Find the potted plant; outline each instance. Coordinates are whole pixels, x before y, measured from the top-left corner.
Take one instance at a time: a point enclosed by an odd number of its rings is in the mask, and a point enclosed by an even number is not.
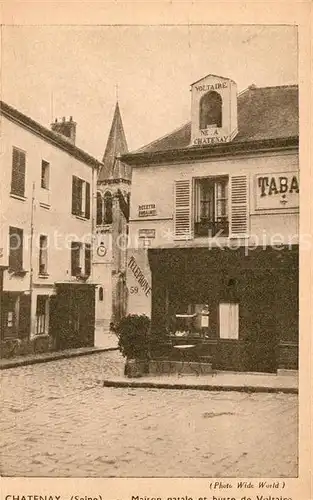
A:
[[[120,320],[116,327],[116,334],[118,338],[118,347],[123,356],[126,358],[125,370],[124,371],[125,375],[129,377],[139,377],[144,373],[148,373],[149,346],[150,319],[145,315],[140,315],[130,314]]]

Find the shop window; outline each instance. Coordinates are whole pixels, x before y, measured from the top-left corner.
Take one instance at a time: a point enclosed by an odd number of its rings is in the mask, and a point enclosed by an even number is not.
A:
[[[23,270],[23,230],[19,228],[11,227],[9,229],[9,246],[10,244],[9,253],[9,270],[13,272],[18,272]]]
[[[202,131],[202,129],[213,128],[217,128],[222,127],[222,98],[220,94],[214,91],[211,91],[202,96],[200,103],[200,112],[199,120],[200,122],[199,127]]]
[[[43,160],[42,159],[41,168],[41,188],[45,189],[49,189],[49,185],[50,169],[50,165],[47,161]]]
[[[43,275],[47,274],[48,256],[48,239],[46,235],[40,235],[39,244],[39,274]]]
[[[100,192],[97,192],[97,208],[96,223],[97,225],[101,225],[103,222],[103,201],[102,196]]]
[[[111,224],[113,219],[113,205],[112,194],[108,191],[107,191],[104,196],[104,224]]]
[[[195,236],[227,236],[229,232],[228,209],[228,178],[205,178],[195,180]]]
[[[219,323],[220,339],[233,339],[238,340],[239,336],[239,304],[235,303],[219,303]]]
[[[17,336],[17,320],[16,322],[17,300],[18,300],[16,296],[12,294],[5,294],[2,300],[2,306],[3,310],[2,315],[1,336],[1,340],[6,339],[13,338]]]
[[[47,332],[48,306],[48,296],[44,295],[38,295],[37,297],[36,310],[36,334],[39,335],[44,334]]]
[[[25,178],[26,160],[26,156],[25,152],[13,147],[12,158],[12,167],[11,190],[11,194],[23,197],[25,196]]]
[[[72,214],[74,215],[83,217],[90,220],[90,183],[87,182],[73,175],[72,180]]]

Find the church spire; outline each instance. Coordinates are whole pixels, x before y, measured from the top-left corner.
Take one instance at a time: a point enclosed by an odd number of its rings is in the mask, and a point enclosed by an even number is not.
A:
[[[99,173],[98,181],[104,181],[110,179],[123,179],[130,180],[131,175],[130,168],[119,160],[120,156],[128,152],[127,144],[120,112],[118,101],[117,101],[110,131],[103,158],[103,166]]]

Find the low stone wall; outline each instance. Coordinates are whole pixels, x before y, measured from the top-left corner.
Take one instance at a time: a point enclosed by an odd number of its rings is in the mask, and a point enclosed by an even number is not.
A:
[[[46,335],[39,335],[35,337],[30,339],[9,339],[5,340],[0,343],[0,358],[13,358],[19,356],[23,356],[40,353],[50,352],[54,350],[53,340],[50,336]]]

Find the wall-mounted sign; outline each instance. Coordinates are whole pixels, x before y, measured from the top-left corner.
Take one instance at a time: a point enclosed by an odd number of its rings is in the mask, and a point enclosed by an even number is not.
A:
[[[156,205],[154,204],[147,204],[145,205],[139,205],[138,208],[138,217],[148,217],[155,216],[156,214]]]
[[[139,234],[139,238],[155,238],[155,229],[148,229],[142,228],[144,229],[139,229],[138,236]]]
[[[299,177],[297,172],[289,172],[283,173],[260,174],[255,177],[256,209],[260,210],[269,209],[276,209],[297,208],[299,205]]]
[[[132,275],[135,279],[139,288],[140,289],[144,292],[145,296],[149,296],[151,292],[151,288],[148,280],[144,272],[137,263],[137,262],[134,256],[130,256],[128,263],[128,268],[131,272]],[[137,289],[137,294],[138,292],[138,287]],[[134,289],[133,292],[134,294]]]
[[[226,81],[222,82],[218,82],[213,84],[196,85],[195,83],[195,89],[199,92],[205,92],[210,91],[223,89],[228,87],[228,82]]]
[[[211,145],[219,143],[225,143],[230,141],[230,140],[229,136],[220,136],[216,135],[206,137],[204,136],[209,135],[209,129],[205,129],[200,131],[200,132],[203,137],[199,137],[195,139],[194,140],[193,144],[196,145],[202,145],[207,144]]]

